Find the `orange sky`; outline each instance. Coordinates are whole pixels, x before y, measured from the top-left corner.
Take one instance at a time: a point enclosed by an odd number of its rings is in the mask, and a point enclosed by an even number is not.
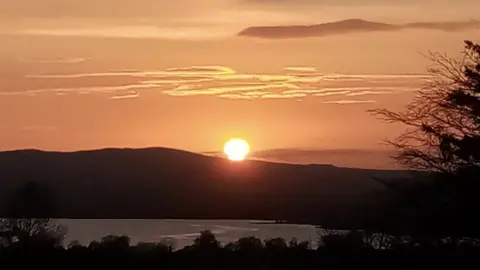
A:
[[[71,150],[113,147],[166,146],[200,152],[220,150],[228,137],[242,137],[249,141],[254,150],[285,148],[320,149],[379,149],[383,139],[399,133],[404,127],[386,125],[366,113],[365,109],[381,107],[400,109],[412,98],[413,92],[424,82],[427,62],[421,54],[433,50],[456,55],[462,50],[462,40],[478,37],[478,30],[451,33],[421,30],[386,33],[351,34],[327,37],[289,40],[263,40],[235,37],[237,32],[248,26],[316,23],[355,18],[393,23],[432,20],[455,20],[472,18],[472,9],[478,11],[479,4],[474,1],[458,1],[455,13],[448,1],[410,1],[366,1],[352,6],[351,1],[336,1],[335,7],[328,1],[209,0],[201,1],[105,0],[92,1],[28,0],[5,0],[0,3],[0,119],[2,126],[0,149],[35,148],[53,150]]]

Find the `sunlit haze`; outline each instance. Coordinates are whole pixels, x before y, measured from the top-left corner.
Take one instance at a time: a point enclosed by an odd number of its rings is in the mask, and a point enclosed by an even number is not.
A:
[[[202,153],[222,152],[224,143],[233,137],[247,138],[254,147],[249,156],[262,159],[300,163],[329,163],[345,166],[383,168],[392,166],[388,162],[389,150],[382,142],[402,132],[405,126],[386,124],[365,112],[369,109],[378,108],[401,109],[413,98],[414,94],[430,77],[427,72],[428,62],[424,55],[431,50],[459,57],[465,39],[479,39],[479,27],[446,28],[443,23],[479,20],[480,0],[437,1],[373,0],[360,1],[298,0],[188,0],[178,1],[136,0],[1,0],[0,7],[0,149],[4,150],[29,148],[65,151],[119,147],[123,148],[166,147]],[[365,21],[403,26],[398,30],[346,32],[310,37],[302,36],[294,26],[339,22],[343,20],[353,24]],[[258,26],[284,26],[293,37],[279,36],[262,28],[247,29]],[[435,27],[417,27],[420,22],[436,22]],[[360,151],[370,158],[354,158]]]

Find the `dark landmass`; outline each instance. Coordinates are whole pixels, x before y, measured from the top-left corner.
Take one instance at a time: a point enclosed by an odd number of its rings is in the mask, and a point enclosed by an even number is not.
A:
[[[280,224],[291,224],[298,225],[300,224],[296,223],[289,222],[285,220],[280,220],[282,221],[276,220],[278,221],[266,221],[252,222],[249,224],[263,225]]]
[[[351,19],[347,20],[313,25],[297,25],[275,26],[260,26],[250,27],[240,32],[237,36],[253,37],[271,39],[294,38],[315,37],[319,37],[342,34],[381,31],[396,31],[408,29],[423,29],[447,31],[459,31],[478,28],[480,25],[480,21],[474,20],[470,21],[448,22],[417,22],[398,25],[374,22],[358,19]]]
[[[460,245],[453,248],[447,244],[430,247],[418,247],[406,244],[396,244],[387,248],[380,248],[370,242],[359,232],[352,232],[342,235],[329,234],[321,237],[321,244],[315,249],[307,242],[277,238],[263,240],[253,237],[245,237],[222,247],[211,232],[205,231],[188,246],[176,251],[169,242],[139,243],[131,246],[129,236],[107,235],[99,241],[92,241],[87,247],[73,242],[67,248],[51,246],[46,242],[31,242],[27,245],[15,244],[5,247],[0,247],[0,259],[3,269],[35,268],[40,269],[110,269],[114,268],[153,269],[226,269],[230,270],[259,269],[355,269],[443,269],[447,268],[464,269],[477,269],[480,264],[478,260],[479,246],[471,245]]]
[[[357,220],[359,204],[374,201],[372,193],[384,188],[373,177],[388,179],[410,177],[412,173],[407,171],[397,171],[342,168],[329,165],[298,165],[256,161],[234,162],[225,159],[165,148],[150,148],[146,149],[108,149],[65,153],[28,150],[0,152],[0,208],[4,209],[13,191],[28,182],[35,182],[49,187],[54,197],[56,211],[49,217],[74,218],[150,218],[227,219],[283,220],[295,223],[321,224],[327,226],[345,227]]]

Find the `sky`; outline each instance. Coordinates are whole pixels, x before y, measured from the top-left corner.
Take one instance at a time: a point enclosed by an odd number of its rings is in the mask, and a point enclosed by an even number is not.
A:
[[[260,156],[297,162],[321,162],[347,166],[386,167],[384,140],[398,135],[406,127],[383,123],[365,111],[374,108],[401,110],[414,96],[416,91],[430,78],[426,71],[428,63],[424,56],[430,50],[443,52],[455,57],[460,54],[465,39],[478,40],[479,29],[451,32],[431,30],[407,30],[388,32],[342,34],[323,37],[271,40],[236,36],[246,27],[320,24],[354,18],[392,24],[432,21],[439,22],[477,20],[480,2],[471,0],[380,1],[326,0],[164,0],[2,0],[0,4],[0,132],[0,150],[33,148],[45,150],[68,151],[114,147],[168,147],[197,152],[221,151],[225,141],[232,137],[243,137]],[[359,151],[373,155],[368,161],[353,158]]]

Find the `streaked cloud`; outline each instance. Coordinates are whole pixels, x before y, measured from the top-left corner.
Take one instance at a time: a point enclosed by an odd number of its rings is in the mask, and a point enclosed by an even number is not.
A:
[[[65,95],[71,93],[83,94],[98,93],[112,93],[121,91],[136,90],[154,88],[159,86],[152,84],[143,84],[139,83],[141,84],[137,84],[114,86],[99,86],[85,87],[63,88],[39,89],[34,90],[18,91],[0,91],[0,96],[23,95],[33,95],[49,93],[54,93],[57,95]]]
[[[134,25],[124,26],[114,25],[110,26],[106,25],[104,26],[100,26],[88,28],[84,27],[58,28],[31,28],[20,30],[14,34],[33,36],[48,36],[71,37],[93,37],[110,38],[143,39],[193,40],[204,39],[221,38],[231,36],[232,34],[231,30],[218,27],[213,27],[205,28],[192,26],[188,27],[183,27],[179,26],[175,27],[162,27],[154,25],[149,26],[141,25]]]
[[[413,30],[417,29],[428,30],[437,30],[451,32],[470,30],[478,28],[480,21],[446,21],[424,22],[418,22],[402,24],[392,24],[355,19],[348,19],[346,20],[329,22],[320,24],[296,25],[259,26],[249,27],[238,33],[239,36],[253,37],[271,39],[296,38],[319,37],[323,37],[332,35],[374,32],[397,32],[401,30]]]
[[[304,148],[280,148],[278,149],[269,149],[253,151],[250,153],[248,158],[252,160],[259,160],[275,162],[284,162],[298,164],[323,164],[326,166],[332,166],[358,168],[385,169],[403,169],[400,164],[396,163],[395,160],[389,158],[395,153],[389,149],[384,150],[382,149],[326,149]],[[223,157],[225,154],[221,151],[204,152],[203,154]],[[365,158],[357,158],[360,156]]]
[[[171,1],[145,0],[67,0],[2,0],[0,4],[0,17],[3,22],[0,26],[0,33],[4,32],[24,35],[128,38],[193,39],[207,39],[219,37],[231,37],[243,29],[258,25],[311,25],[350,18],[362,18],[368,20],[382,21],[386,18],[404,21],[422,20],[456,20],[468,18],[478,18],[478,1],[472,0],[451,1],[445,0],[430,0],[410,1],[390,0],[386,1],[320,0],[276,0],[193,0]],[[261,31],[261,36],[268,34]]]
[[[255,97],[253,96],[248,96],[237,94],[222,94],[218,96],[221,98],[237,100],[251,100]]]
[[[57,130],[57,128],[56,126],[44,125],[25,125],[27,126],[23,126],[19,129],[22,131],[30,132],[35,131],[47,132],[51,132]]]
[[[374,100],[335,100],[333,101],[325,101],[322,103],[329,104],[357,104],[372,103],[376,103],[376,101]]]
[[[89,60],[89,58],[83,57],[55,57],[53,58],[20,58],[19,61],[29,63],[33,63],[52,64],[75,64],[85,62]]]
[[[390,91],[361,91],[357,92],[352,92],[345,95],[348,96],[355,96],[372,95],[378,95],[391,94],[394,92]]]
[[[127,99],[131,99],[139,97],[141,95],[138,92],[134,91],[129,91],[128,93],[124,94],[115,95],[110,97],[110,99],[115,100]]]
[[[31,89],[23,91],[0,91],[0,95],[34,95],[52,92],[58,95],[90,93],[111,93],[110,99],[133,99],[138,97],[142,90],[155,90],[174,97],[215,96],[223,99],[238,100],[260,100],[289,99],[339,97],[339,100],[326,100],[325,104],[352,104],[377,102],[370,97],[381,95],[391,95],[414,91],[422,86],[432,76],[421,74],[326,74],[318,72],[312,67],[286,67],[284,72],[294,72],[289,74],[281,73],[265,73],[261,74],[249,73],[241,73],[230,67],[224,66],[191,66],[187,67],[170,68],[163,70],[129,70],[106,72],[51,74],[32,74],[25,76],[32,80],[56,80],[55,85],[61,85],[61,81],[73,86],[75,81],[81,82],[93,78],[116,78],[116,82],[128,81],[131,83],[118,85],[103,85],[83,87],[62,87],[47,89]],[[369,96],[369,100],[361,100],[362,96]],[[353,100],[349,97],[358,97]]]
[[[139,77],[172,77],[176,76],[179,78],[189,77],[204,78],[201,76],[227,75],[236,73],[235,71],[228,67],[220,66],[191,66],[193,67],[179,68],[172,68],[158,71],[154,70],[150,71],[128,71],[108,72],[90,73],[68,74],[44,74],[28,75],[25,77],[32,78],[57,79],[70,79],[90,77],[116,77],[120,76]]]
[[[305,94],[300,93],[294,94],[285,94],[281,93],[283,94],[268,94],[261,97],[261,98],[268,99],[277,99],[294,98],[300,98],[308,96]]]
[[[324,91],[320,90],[320,92],[314,93],[313,96],[320,97],[332,96],[339,95],[347,95],[351,92],[347,91]]]
[[[314,67],[286,67],[284,68],[286,71],[303,72],[316,72],[316,68]]]

